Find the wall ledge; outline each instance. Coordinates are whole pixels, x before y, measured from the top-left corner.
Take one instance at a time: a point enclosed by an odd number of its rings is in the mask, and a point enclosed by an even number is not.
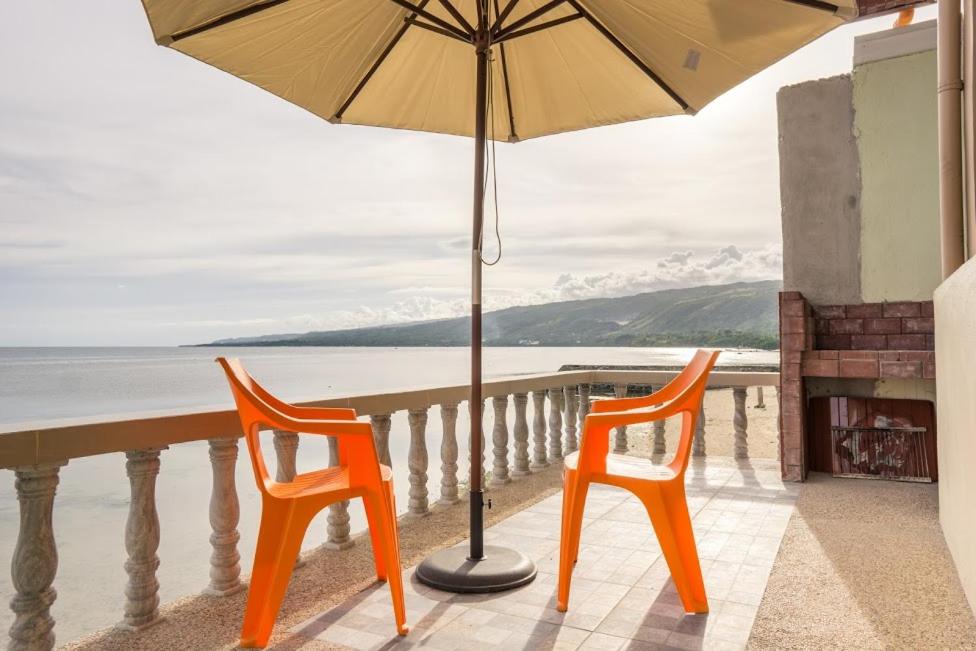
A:
[[[936,19],[901,27],[862,35],[855,38],[853,56],[853,62],[855,66],[932,50],[936,49]]]

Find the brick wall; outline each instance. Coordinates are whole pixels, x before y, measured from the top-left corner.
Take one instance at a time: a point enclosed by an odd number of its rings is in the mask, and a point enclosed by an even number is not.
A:
[[[814,319],[815,348],[822,350],[895,350],[928,351],[934,350],[934,332],[933,303],[929,302],[872,303],[868,304],[819,306],[813,308]]]
[[[800,292],[780,292],[780,333],[781,365],[779,399],[780,411],[781,472],[785,481],[803,481],[807,472],[805,418],[806,398],[804,377],[881,379],[886,378],[935,379],[933,302],[904,302],[811,306]]]
[[[914,378],[935,379],[935,351],[916,351],[908,350],[894,351],[876,350],[872,351],[854,350],[810,350],[804,352],[801,372],[804,377],[860,378],[881,379],[890,379],[894,378],[909,379]]]
[[[814,343],[814,322],[810,305],[799,292],[780,292],[780,338],[781,360],[780,385],[778,394],[780,411],[779,419],[780,431],[781,474],[785,481],[802,481],[805,477],[805,391],[802,370],[804,352],[812,348]]]

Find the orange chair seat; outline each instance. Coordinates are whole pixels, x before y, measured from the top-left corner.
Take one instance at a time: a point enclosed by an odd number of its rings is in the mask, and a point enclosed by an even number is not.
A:
[[[268,488],[269,495],[281,499],[288,499],[302,497],[324,493],[334,493],[350,491],[349,470],[348,466],[338,466],[296,475],[292,481],[284,483],[271,482]],[[390,467],[380,464],[381,479],[385,482],[391,482],[393,475]],[[362,491],[358,491],[350,497],[357,496]]]
[[[667,481],[677,477],[674,469],[666,465],[655,464],[651,460],[632,456],[610,453],[606,458],[606,472],[592,472],[592,482],[616,485],[627,489],[627,479],[634,479],[642,481]],[[578,465],[579,452],[573,452],[564,458],[565,467],[570,470],[576,470]]]

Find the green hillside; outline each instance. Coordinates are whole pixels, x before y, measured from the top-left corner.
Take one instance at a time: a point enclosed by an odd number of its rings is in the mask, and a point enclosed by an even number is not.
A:
[[[781,281],[763,281],[650,292],[632,296],[581,300],[509,308],[484,314],[484,345],[495,346],[537,345],[542,346],[708,346],[777,348],[777,294],[781,287]],[[342,330],[219,340],[208,345],[227,346],[297,346],[466,346],[469,342],[469,318],[461,318]]]

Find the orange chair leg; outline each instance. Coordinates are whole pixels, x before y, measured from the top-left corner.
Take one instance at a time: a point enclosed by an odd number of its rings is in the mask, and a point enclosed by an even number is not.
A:
[[[392,528],[394,533],[395,547],[397,558],[397,567],[399,567],[399,558],[400,542],[395,497],[393,485],[393,481],[385,482],[385,494],[387,498],[387,503],[391,519],[393,524]]]
[[[568,537],[572,497],[572,492],[576,479],[576,472],[568,469],[564,469],[563,474],[563,495],[561,515],[560,556],[560,563],[564,555],[562,552],[564,544],[570,539]]]
[[[403,593],[403,575],[400,556],[400,542],[395,497],[393,489],[393,482],[386,483],[387,504],[389,509],[389,526],[392,533],[393,544],[390,550],[389,562],[395,570],[396,576],[396,593],[398,597],[399,605],[394,600],[394,609],[399,635],[407,635],[409,629],[406,623],[405,607]]]
[[[386,566],[385,556],[383,550],[383,546],[382,537],[385,533],[384,523],[387,516],[385,510],[378,513],[376,511],[377,506],[375,502],[370,500],[364,499],[364,507],[367,519],[376,569],[377,579],[384,582],[387,581],[388,576]]]
[[[388,498],[384,495],[378,495],[374,493],[363,498],[371,503],[368,507],[378,514],[383,514],[379,517],[381,529],[380,543],[387,570],[387,579],[391,595],[397,631],[400,636],[406,635],[409,629],[406,624],[406,619],[402,571],[400,564],[398,543],[397,524],[392,506]]]
[[[569,533],[572,508],[572,496],[575,483],[575,471],[563,470],[563,494],[561,517],[561,529],[559,551],[557,602],[557,611],[566,612],[568,604],[569,585],[574,564],[570,561],[569,550],[569,544],[570,538]]]
[[[560,554],[557,596],[557,610],[563,612],[567,611],[572,574],[578,555],[585,501],[588,490],[588,482],[580,478],[576,471],[566,471],[566,476],[564,484],[564,498],[563,511],[564,529],[560,544]]]
[[[301,521],[296,517],[294,504],[268,501],[263,506],[257,546],[249,587],[247,605],[239,645],[246,648],[264,648],[268,642],[301,546],[308,521]]]
[[[703,578],[690,518],[683,488],[679,483],[670,485],[656,486],[651,490],[639,496],[645,504],[678,593],[686,612],[703,614],[709,611]]]

